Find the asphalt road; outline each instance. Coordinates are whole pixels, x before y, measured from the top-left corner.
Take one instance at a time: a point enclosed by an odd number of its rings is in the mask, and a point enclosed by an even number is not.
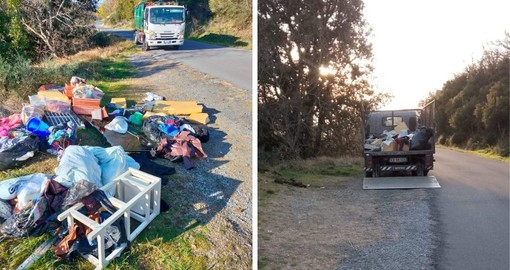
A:
[[[477,269],[486,269],[503,270],[510,269],[509,246],[510,237],[509,196],[510,167],[509,163],[492,160],[441,148],[437,149],[435,167],[432,174],[436,176],[442,188],[436,191],[432,199],[434,218],[439,222],[437,234],[439,241],[439,246],[436,252],[436,265],[438,269],[460,269],[464,270]]]
[[[158,48],[150,50],[149,53],[158,59],[169,59],[176,63],[181,63],[198,71],[204,73],[221,80],[226,81],[239,88],[251,91],[252,87],[252,51],[226,47],[222,47],[194,41],[190,40],[185,40],[184,45],[177,50],[173,50]],[[95,26],[98,30],[117,35],[133,41],[134,31],[130,30],[124,30],[103,28],[98,21]]]

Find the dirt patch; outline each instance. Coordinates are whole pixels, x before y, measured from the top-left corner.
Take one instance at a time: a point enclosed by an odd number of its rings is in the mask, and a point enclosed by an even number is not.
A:
[[[364,191],[361,187],[361,179],[357,177],[336,177],[326,176],[322,177],[323,185],[306,189],[274,184],[269,173],[259,174],[259,268],[264,269],[431,269],[432,239],[430,215],[427,200],[427,191],[419,190]]]

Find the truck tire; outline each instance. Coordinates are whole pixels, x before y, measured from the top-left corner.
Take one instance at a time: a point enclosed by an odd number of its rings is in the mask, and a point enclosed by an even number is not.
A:
[[[373,177],[373,172],[365,172],[365,177]]]
[[[134,40],[133,41],[135,45],[138,45],[139,43],[138,37],[138,33],[136,31],[134,34]]]
[[[152,48],[148,45],[148,43],[149,42],[145,41],[144,42],[142,45],[142,50],[144,51],[148,51]]]

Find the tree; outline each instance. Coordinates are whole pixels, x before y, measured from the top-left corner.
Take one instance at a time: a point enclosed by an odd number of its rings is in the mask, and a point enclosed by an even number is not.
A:
[[[440,142],[474,149],[481,148],[495,148],[500,154],[508,156],[510,151],[509,146],[509,102],[510,76],[508,70],[510,63],[509,57],[510,53],[510,35],[506,32],[503,40],[491,43],[484,47],[484,52],[482,57],[467,66],[462,73],[458,74],[444,84],[441,90],[431,96],[436,99],[436,115],[437,133],[441,138]]]
[[[9,17],[9,31],[8,35],[12,43],[11,45],[11,49],[15,49],[16,52],[25,55],[26,52],[29,51],[31,46],[29,38],[26,32],[23,27],[22,20],[22,14],[20,12],[21,5],[22,5],[20,0],[7,0],[7,13]]]
[[[25,31],[31,35],[37,45],[37,50],[39,57],[50,56],[61,56],[76,52],[83,48],[88,47],[88,38],[93,34],[92,25],[95,19],[94,10],[96,1],[50,0],[8,0],[14,2],[19,1],[20,5],[16,7],[16,11],[19,12],[19,19]]]
[[[285,0],[260,0],[259,5],[259,48],[258,71],[259,75],[258,94],[259,120],[259,146],[262,150],[277,151],[284,157],[300,156],[304,158],[320,155],[335,155],[356,151],[359,147],[359,136],[362,124],[362,118],[382,100],[383,96],[376,96],[370,88],[367,77],[370,72],[371,46],[367,40],[368,30],[362,15],[363,3],[359,0],[301,0],[297,1]]]

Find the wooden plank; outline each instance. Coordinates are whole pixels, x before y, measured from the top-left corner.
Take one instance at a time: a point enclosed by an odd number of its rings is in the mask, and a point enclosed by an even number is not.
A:
[[[34,251],[22,264],[18,266],[17,270],[21,270],[29,268],[32,264],[40,258],[43,254],[47,252],[55,241],[56,237],[50,237],[45,241],[38,247]]]
[[[185,117],[186,119],[187,120],[201,124],[205,125],[210,121],[209,117],[207,113],[194,113],[196,114],[191,114],[187,117]]]

